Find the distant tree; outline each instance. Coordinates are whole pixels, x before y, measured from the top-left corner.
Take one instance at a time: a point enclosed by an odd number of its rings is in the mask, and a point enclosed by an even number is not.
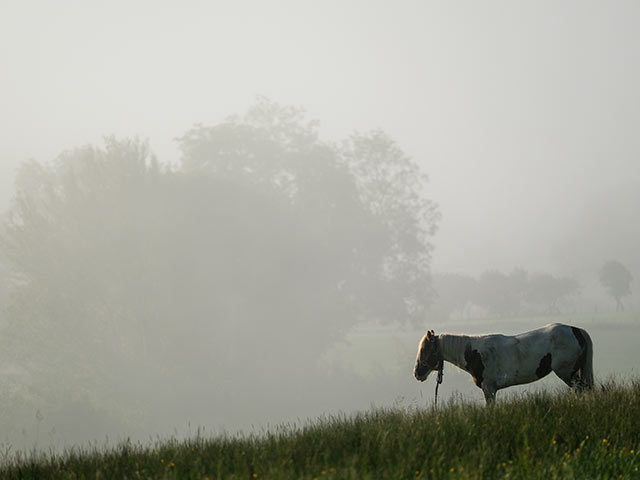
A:
[[[508,275],[498,271],[486,271],[479,277],[476,303],[480,306],[485,308],[492,314],[501,316],[516,315],[520,313],[527,286],[527,272],[521,269],[515,269]]]
[[[261,98],[243,117],[230,117],[226,122],[211,127],[197,126],[180,138],[184,170],[225,177],[233,177],[268,191],[286,200],[298,213],[313,241],[321,240],[328,256],[310,255],[322,260],[323,268],[331,269],[332,275],[342,272],[335,281],[345,295],[359,304],[358,310],[347,315],[351,320],[336,320],[343,326],[358,318],[420,322],[431,299],[430,266],[432,247],[430,240],[436,231],[439,215],[436,205],[425,197],[426,177],[419,168],[388,136],[381,132],[354,135],[338,146],[318,141],[317,122],[305,122],[303,110],[291,107],[283,107]]]
[[[0,325],[3,323],[6,310],[6,306],[8,301],[8,296],[10,281],[11,281],[9,272],[8,263],[7,259],[3,257],[3,253],[0,249]],[[1,226],[1,219],[0,224]]]
[[[529,276],[528,281],[528,286],[526,295],[526,299],[530,304],[542,307],[542,313],[547,314],[561,314],[560,305],[562,300],[575,294],[579,288],[578,282],[571,278],[567,277],[556,277],[552,275],[544,273],[537,273]]]
[[[624,306],[622,302],[622,298],[631,294],[631,290],[630,285],[633,280],[633,276],[625,266],[619,262],[614,260],[609,260],[601,268],[599,274],[599,278],[602,285],[607,291],[616,301],[616,310],[620,311],[624,310]]]
[[[163,207],[159,193],[161,171],[144,143],[137,141],[119,142],[109,137],[104,149],[85,147],[65,152],[50,166],[31,161],[23,165],[16,180],[17,192],[0,237],[0,243],[12,282],[3,337],[8,343],[3,347],[4,354],[27,369],[34,382],[52,386],[46,379],[56,379],[61,391],[69,387],[68,381],[72,378],[108,399],[114,380],[115,366],[126,359],[142,344],[141,332],[148,327],[149,316],[141,313],[146,308],[151,308],[149,297],[152,280],[140,277],[149,264],[163,261],[155,256],[157,240],[164,233],[155,228]]]
[[[453,312],[462,311],[477,300],[478,281],[472,277],[467,275],[451,273],[440,273],[433,276],[434,287],[436,295],[435,306],[441,314],[448,318]]]
[[[461,309],[468,305],[473,305],[485,309],[487,313],[499,316],[517,315],[526,312],[548,315],[561,313],[561,307],[563,302],[579,291],[579,285],[577,281],[569,277],[558,277],[545,273],[537,273],[531,274],[523,269],[518,268],[507,274],[494,270],[485,271],[476,279],[470,276],[455,274],[438,274],[434,276],[434,284],[437,294],[436,307],[447,315],[456,309]]]
[[[385,242],[381,272],[394,296],[401,298],[413,323],[421,323],[424,318],[425,308],[431,301],[433,293],[430,275],[432,246],[430,240],[435,234],[440,216],[436,204],[426,198],[424,190],[428,179],[415,162],[408,157],[390,137],[381,131],[374,131],[368,134],[353,134],[343,145],[340,154],[356,183],[360,199],[370,215],[376,220],[376,229],[383,229]],[[388,315],[394,316],[393,311],[400,307],[381,296],[378,300],[378,308],[388,310]]]

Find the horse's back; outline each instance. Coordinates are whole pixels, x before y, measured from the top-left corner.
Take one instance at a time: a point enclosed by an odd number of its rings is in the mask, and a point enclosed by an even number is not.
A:
[[[588,333],[583,329],[578,327],[559,323],[553,323],[542,328],[547,328],[551,336],[555,342],[565,343],[567,345],[577,345],[580,349],[584,348],[586,343],[590,340]]]
[[[521,341],[548,342],[555,345],[571,343],[576,342],[576,330],[583,332],[583,330],[561,323],[552,323],[543,327],[514,336]]]

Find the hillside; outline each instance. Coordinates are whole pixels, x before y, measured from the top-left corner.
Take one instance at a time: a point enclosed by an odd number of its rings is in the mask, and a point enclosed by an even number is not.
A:
[[[190,479],[223,478],[297,479],[380,478],[640,478],[640,381],[636,380],[623,385],[608,384],[603,390],[581,395],[570,393],[524,395],[514,400],[499,402],[490,408],[463,402],[450,402],[437,411],[396,409],[374,410],[347,417],[328,417],[302,426],[286,425],[260,435],[206,438],[202,436],[183,442],[168,441],[150,445],[123,444],[112,450],[73,450],[61,455],[38,456],[19,455],[0,468],[0,478],[14,479],[59,478],[89,479],[100,478],[186,478]]]

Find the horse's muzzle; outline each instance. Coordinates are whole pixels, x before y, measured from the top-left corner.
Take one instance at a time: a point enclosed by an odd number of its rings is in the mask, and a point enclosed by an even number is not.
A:
[[[414,376],[417,380],[422,382],[426,380],[430,371],[428,368],[415,366],[417,367],[415,368],[414,369]]]

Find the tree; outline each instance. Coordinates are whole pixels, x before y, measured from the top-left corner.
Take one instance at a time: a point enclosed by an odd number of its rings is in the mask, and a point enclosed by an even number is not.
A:
[[[433,279],[436,292],[436,297],[435,306],[445,318],[449,318],[452,313],[456,312],[462,312],[476,301],[477,301],[478,281],[473,277],[461,274],[448,273],[435,274]]]
[[[616,301],[616,311],[624,311],[624,306],[622,302],[622,298],[631,294],[630,284],[633,280],[633,276],[625,266],[616,260],[609,260],[601,268],[599,274],[599,278],[602,285],[607,291]]]
[[[527,287],[527,272],[521,269],[515,269],[508,275],[498,271],[486,271],[479,277],[476,303],[480,306],[486,308],[490,313],[501,316],[514,315],[520,313],[524,297]]]
[[[579,288],[578,282],[574,279],[567,277],[556,277],[550,274],[542,273],[538,273],[529,276],[528,281],[528,286],[526,294],[526,299],[530,304],[542,307],[542,313],[549,315],[561,313],[560,306],[562,300],[575,294]]]
[[[544,273],[536,273],[532,274],[522,269],[515,269],[508,275],[498,271],[486,271],[479,277],[475,300],[476,304],[487,309],[491,313],[498,315],[515,315],[527,310],[547,315],[560,313],[561,302],[575,293],[579,290],[579,283],[569,277],[557,277]]]
[[[243,117],[231,117],[227,121],[212,127],[197,126],[180,138],[184,169],[188,171],[238,178],[288,200],[292,207],[300,212],[312,237],[323,236],[333,258],[337,260],[331,271],[345,270],[337,281],[352,300],[359,302],[359,312],[350,314],[352,319],[369,318],[421,321],[426,307],[431,300],[430,265],[432,247],[430,240],[436,231],[439,215],[436,205],[423,195],[427,179],[416,164],[386,135],[380,131],[353,135],[340,146],[319,142],[316,122],[305,122],[303,110],[290,107],[282,107],[262,98]]]
[[[128,410],[140,397],[155,405],[166,396],[140,386],[140,377],[148,384],[171,385],[171,391],[199,401],[201,410],[233,414],[239,405],[250,407],[255,390],[301,384],[314,372],[317,358],[341,331],[364,319],[419,321],[430,299],[430,241],[439,218],[434,204],[424,198],[424,178],[415,164],[384,134],[357,135],[341,146],[319,141],[315,122],[305,122],[303,111],[262,100],[245,114],[212,126],[197,125],[178,140],[183,156],[175,168],[162,168],[143,141],[106,139],[105,148],[85,147],[65,152],[50,166],[31,161],[21,170],[15,202],[3,229],[0,246],[10,263],[13,293],[3,338],[9,343],[3,354],[28,366],[33,383],[47,387],[42,395],[77,395],[112,411]]]
[[[149,275],[148,265],[160,261],[153,247],[160,233],[155,227],[162,204],[160,188],[161,172],[147,145],[138,141],[118,141],[108,137],[104,149],[85,147],[65,152],[50,166],[31,161],[24,164],[18,176],[16,197],[2,230],[1,245],[12,280],[12,294],[7,310],[7,324],[3,330],[5,360],[16,362],[28,370],[29,378],[49,400],[70,393],[84,397],[88,391],[106,403],[120,392],[114,386],[122,383],[123,365],[138,359],[142,337],[150,319],[144,309],[154,308],[148,302],[150,278],[141,278],[141,271]]]
[[[398,296],[404,295],[404,302],[414,322],[420,322],[424,316],[424,309],[431,302],[433,294],[429,270],[433,248],[429,239],[435,234],[440,216],[437,205],[425,197],[424,190],[428,178],[410,158],[406,156],[394,141],[383,132],[375,131],[367,135],[355,134],[345,141],[341,152],[345,163],[355,179],[362,202],[384,230],[384,237],[389,241],[384,254],[383,273]]]

